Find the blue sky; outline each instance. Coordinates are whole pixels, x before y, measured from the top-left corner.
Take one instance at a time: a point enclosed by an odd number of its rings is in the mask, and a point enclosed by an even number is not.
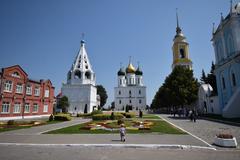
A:
[[[21,65],[28,74],[30,78],[37,79],[50,79],[55,87],[55,94],[59,93],[62,83],[66,82],[67,74],[80,47],[81,33],[85,33],[86,46],[89,58],[97,79],[97,84],[102,84],[106,89],[109,96],[108,105],[113,101],[113,92],[114,88],[117,84],[117,72],[122,61],[123,66],[127,66],[131,55],[133,64],[137,67],[137,62],[139,61],[144,74],[144,82],[147,87],[147,102],[150,104],[155,93],[164,81],[165,77],[171,72],[172,56],[172,46],[176,28],[176,16],[175,9],[178,8],[180,25],[185,36],[190,46],[190,57],[193,62],[193,68],[195,77],[200,78],[202,68],[207,72],[210,70],[211,62],[215,60],[213,48],[211,43],[212,23],[219,24],[221,11],[225,17],[228,13],[230,4],[228,0],[126,0],[0,0],[0,68],[17,64]],[[234,0],[234,4],[238,1]]]

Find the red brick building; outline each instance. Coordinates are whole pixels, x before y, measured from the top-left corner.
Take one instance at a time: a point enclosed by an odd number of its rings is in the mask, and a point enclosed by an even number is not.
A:
[[[26,118],[30,118],[48,116],[53,112],[54,96],[54,88],[50,80],[35,80],[29,79],[27,73],[18,65],[14,65],[16,66],[11,66],[6,68],[2,68],[2,70],[0,73],[0,120],[17,119]]]

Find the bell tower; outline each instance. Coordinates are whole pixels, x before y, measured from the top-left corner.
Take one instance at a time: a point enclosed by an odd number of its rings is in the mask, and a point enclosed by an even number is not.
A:
[[[177,66],[183,66],[189,69],[192,69],[192,62],[189,57],[189,45],[186,40],[186,38],[183,34],[181,29],[179,25],[178,13],[176,12],[177,25],[176,30],[176,34],[173,41],[172,52],[173,50],[173,58],[172,69],[174,69],[176,65]]]

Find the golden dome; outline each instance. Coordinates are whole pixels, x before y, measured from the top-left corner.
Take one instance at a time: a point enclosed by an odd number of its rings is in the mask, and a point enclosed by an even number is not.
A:
[[[134,67],[130,62],[128,66],[126,69],[126,73],[135,73],[135,68]]]

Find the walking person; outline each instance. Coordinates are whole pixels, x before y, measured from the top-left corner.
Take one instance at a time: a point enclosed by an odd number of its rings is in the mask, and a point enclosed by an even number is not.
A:
[[[197,114],[195,110],[194,109],[192,113],[193,117],[192,115],[193,119],[193,122],[197,122],[196,121]]]
[[[125,129],[124,124],[121,124],[121,126],[119,130],[122,143],[123,142],[125,142],[126,138],[125,140],[126,132],[126,127]]]

